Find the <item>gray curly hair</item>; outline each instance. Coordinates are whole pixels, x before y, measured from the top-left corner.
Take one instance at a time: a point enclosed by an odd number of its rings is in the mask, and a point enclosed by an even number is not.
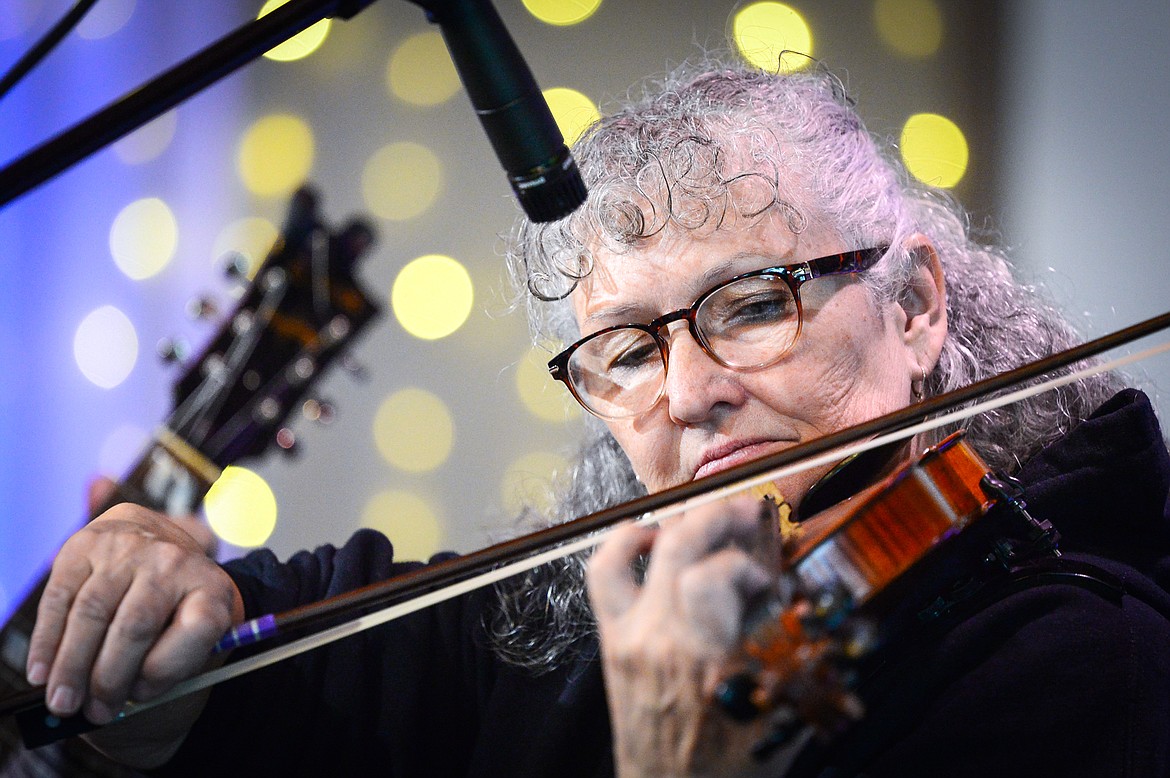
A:
[[[713,232],[731,222],[781,216],[795,233],[813,224],[839,235],[847,246],[891,245],[887,257],[861,276],[877,302],[905,296],[917,253],[903,247],[907,237],[920,232],[931,240],[942,263],[947,289],[948,334],[940,359],[924,381],[927,395],[947,392],[1078,343],[1069,323],[1030,287],[1015,280],[1003,250],[974,242],[963,210],[945,193],[912,180],[891,148],[883,149],[862,123],[837,78],[820,67],[789,73],[772,73],[708,58],[682,67],[645,88],[642,95],[594,125],[575,146],[574,154],[591,194],[586,204],[564,220],[549,224],[519,223],[507,259],[537,342],[567,345],[580,335],[566,296],[592,268],[592,251],[623,252],[663,230]],[[575,557],[533,573],[522,585],[501,587],[500,606],[490,625],[501,658],[538,672],[567,657],[594,629],[583,591],[583,560]],[[1098,375],[967,421],[968,439],[994,469],[1010,473],[1049,442],[1061,436],[1122,387],[1117,376]],[[641,494],[630,464],[603,425],[593,419],[549,521],[564,521]]]

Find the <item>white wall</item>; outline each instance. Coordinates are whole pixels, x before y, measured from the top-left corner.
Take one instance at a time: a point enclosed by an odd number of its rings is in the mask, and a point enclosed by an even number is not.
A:
[[[1170,3],[1160,0],[1124,0],[1108,3],[1091,0],[1030,0],[1004,4],[1007,20],[1004,44],[1003,183],[1001,223],[1026,275],[1049,288],[1087,336],[1097,336],[1170,309]],[[1162,355],[1129,372],[1155,398],[1165,425],[1170,419],[1170,357]]]

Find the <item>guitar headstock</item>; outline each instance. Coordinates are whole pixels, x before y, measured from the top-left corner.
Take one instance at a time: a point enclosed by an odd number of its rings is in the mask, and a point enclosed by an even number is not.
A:
[[[165,427],[219,467],[264,452],[272,443],[287,416],[330,362],[342,355],[357,334],[381,311],[354,277],[355,262],[373,245],[373,228],[356,219],[333,231],[321,221],[316,193],[305,186],[294,194],[281,233],[233,313],[200,355],[189,364],[174,388],[174,409]]]

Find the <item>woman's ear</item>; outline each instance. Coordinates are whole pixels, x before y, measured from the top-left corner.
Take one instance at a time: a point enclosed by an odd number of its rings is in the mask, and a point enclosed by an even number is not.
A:
[[[905,323],[903,337],[913,369],[924,375],[932,371],[938,360],[947,332],[946,292],[944,276],[940,260],[932,242],[924,235],[917,233],[907,238],[903,245],[911,255],[913,264],[908,285],[899,302],[905,314]]]

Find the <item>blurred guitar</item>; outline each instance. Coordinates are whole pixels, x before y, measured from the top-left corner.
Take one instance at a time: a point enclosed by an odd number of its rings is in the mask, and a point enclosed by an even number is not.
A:
[[[304,187],[294,194],[280,235],[229,319],[197,358],[187,365],[173,389],[173,411],[157,430],[151,443],[108,501],[93,516],[120,502],[134,502],[176,516],[191,515],[226,465],[264,453],[274,443],[288,449],[293,441],[284,421],[328,365],[380,311],[354,279],[354,263],[374,243],[372,228],[355,219],[336,231],[329,230],[318,217],[316,193]],[[78,738],[31,751],[24,749],[11,717],[0,722],[0,774],[7,776],[132,776],[137,774],[108,760]],[[0,699],[25,690],[25,662],[37,605],[47,579],[47,572],[0,631]]]

